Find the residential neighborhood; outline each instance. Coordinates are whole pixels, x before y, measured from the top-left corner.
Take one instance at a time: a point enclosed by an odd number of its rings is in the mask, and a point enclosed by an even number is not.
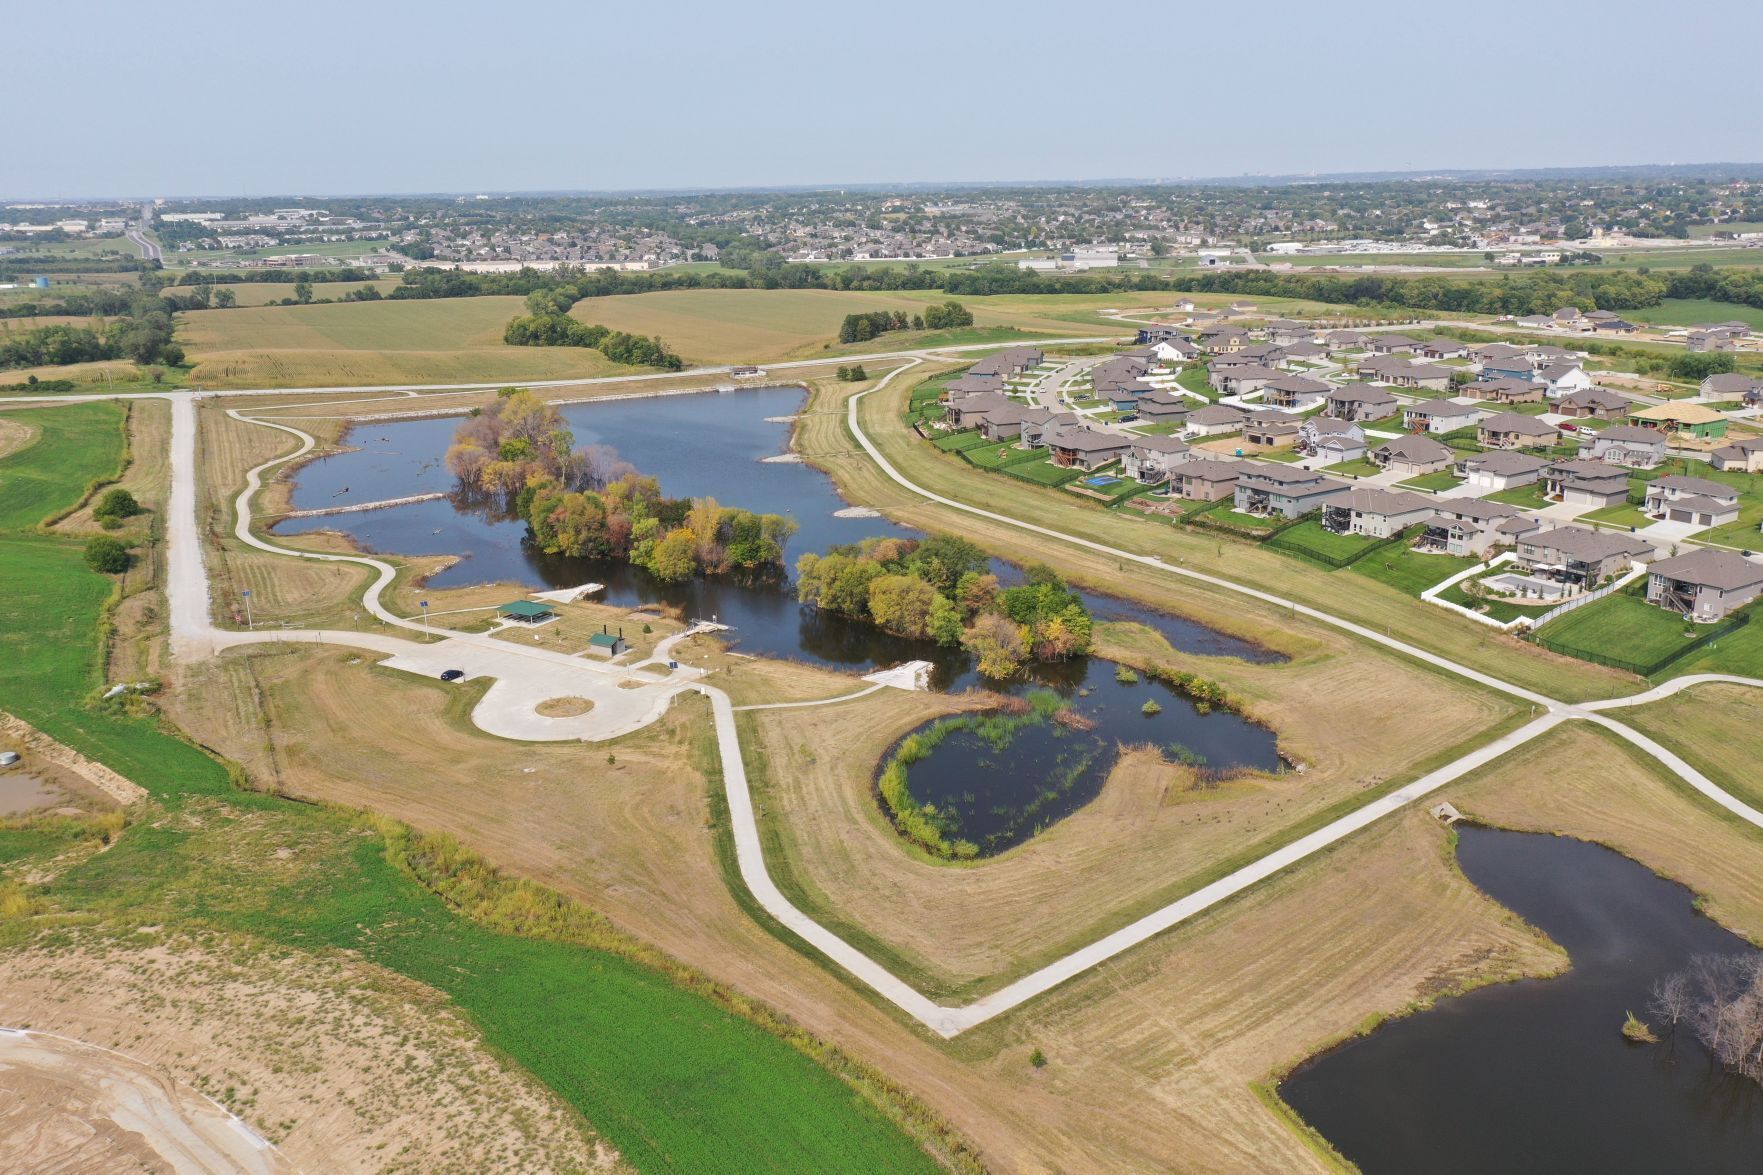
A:
[[[1228,531],[1288,554],[1327,561],[1395,543],[1440,561],[1435,585],[1421,598],[1508,630],[1546,632],[1549,621],[1620,588],[1697,626],[1727,621],[1755,595],[1749,569],[1763,568],[1763,537],[1732,534],[1763,462],[1763,424],[1749,421],[1759,386],[1748,379],[1710,377],[1693,399],[1657,399],[1628,379],[1603,377],[1591,356],[1566,344],[1478,342],[1376,327],[1351,329],[1264,315],[1246,305],[1221,312],[1175,308],[1166,321],[1140,326],[1137,345],[1107,356],[1067,358],[1022,347],[996,351],[942,381],[918,422],[921,433],[983,467],[1104,501],[1112,507]],[[1573,312],[1534,325],[1580,337],[1626,329],[1616,316]],[[1668,581],[1641,573],[1650,565],[1669,569]],[[968,433],[998,448],[970,447]]]

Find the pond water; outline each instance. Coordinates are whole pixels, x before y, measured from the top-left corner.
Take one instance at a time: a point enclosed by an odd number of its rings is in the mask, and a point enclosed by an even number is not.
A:
[[[367,550],[409,555],[459,555],[459,561],[430,580],[437,588],[505,579],[544,588],[603,582],[606,602],[622,605],[668,602],[694,618],[714,618],[733,627],[732,640],[742,652],[858,670],[916,659],[934,661],[933,685],[958,688],[978,681],[965,654],[891,636],[871,626],[801,608],[789,583],[778,579],[705,578],[669,585],[628,564],[544,555],[526,542],[523,521],[494,517],[448,497],[387,509],[284,521],[275,528],[283,533],[328,529],[345,531]],[[790,416],[801,409],[806,394],[798,387],[775,387],[733,392],[607,400],[562,408],[579,444],[608,443],[641,472],[657,477],[669,496],[714,496],[727,505],[795,517],[800,529],[788,547],[787,559],[875,536],[917,534],[881,518],[836,518],[845,505],[830,478],[806,464],[763,461],[786,451]],[[293,508],[310,509],[456,489],[441,460],[461,419],[447,416],[358,426],[346,439],[355,449],[309,463],[296,474]],[[1125,600],[1086,593],[1091,612],[1099,618],[1145,622],[1183,651],[1265,662],[1281,659],[1265,648]],[[997,565],[1005,581],[1021,577],[1014,567]]]
[[[1026,840],[1042,828],[1084,806],[1100,793],[1121,745],[1153,743],[1207,771],[1223,772],[1234,767],[1275,772],[1281,766],[1274,733],[1222,708],[1202,715],[1191,701],[1160,681],[1119,682],[1113,665],[1091,658],[1043,668],[1034,681],[1007,686],[1010,693],[1052,688],[1074,712],[1095,725],[1084,731],[1051,720],[1018,728],[1001,747],[965,729],[946,736],[926,757],[908,767],[909,787],[915,802],[932,805],[955,822],[946,835],[978,844],[982,856],[993,855]],[[1160,712],[1147,716],[1141,708],[1154,699]]]
[[[1632,1046],[1619,1031],[1628,1011],[1646,1020],[1649,987],[1699,954],[1746,952],[1749,945],[1694,910],[1690,892],[1609,849],[1568,838],[1463,827],[1457,857],[1471,882],[1542,930],[1570,954],[1572,969],[1560,977],[1483,988],[1392,1024],[1316,1058],[1292,1075],[1280,1089],[1286,1101],[1368,1175],[1386,1172],[1713,1172],[1763,1172],[1763,1090],[1710,1069],[1706,1052],[1686,1029],[1657,1045]]]
[[[57,786],[28,771],[12,769],[0,773],[0,816],[20,815],[40,808],[69,803],[69,796]]]
[[[896,637],[870,625],[800,606],[788,575],[705,578],[669,585],[626,563],[547,556],[526,543],[526,523],[473,507],[459,496],[442,460],[461,418],[443,417],[359,425],[346,439],[353,449],[306,464],[296,475],[292,505],[303,510],[440,492],[450,496],[386,509],[283,521],[276,529],[287,534],[319,529],[343,530],[367,550],[410,555],[453,554],[460,560],[429,581],[436,587],[505,580],[544,588],[605,583],[604,601],[627,606],[661,602],[733,626],[732,643],[743,653],[861,671],[915,659],[932,662],[931,686],[939,691],[983,687],[1014,693],[1039,684],[1072,696],[1087,685],[1094,693],[1081,707],[1101,724],[1087,744],[1103,743],[1103,751],[1059,808],[1062,816],[1096,795],[1120,741],[1182,741],[1216,764],[1276,765],[1272,734],[1223,712],[1203,719],[1190,704],[1162,687],[1142,686],[1115,715],[1113,666],[1084,658],[1035,668],[1028,681],[999,682],[983,678],[966,652]],[[800,387],[775,387],[732,392],[606,400],[561,408],[579,444],[606,443],[671,496],[713,496],[727,505],[792,516],[799,526],[787,559],[875,536],[917,534],[881,518],[837,517],[846,506],[829,476],[803,463],[765,461],[787,451],[791,417],[806,399]],[[1098,619],[1135,621],[1156,629],[1178,650],[1266,663],[1282,659],[1268,649],[1125,600],[1084,592],[1085,603]],[[1013,791],[1029,804],[1055,765],[1012,752],[1007,763],[980,767],[991,805]],[[1150,688],[1160,691],[1168,732],[1153,733],[1138,708]],[[994,568],[1006,583],[1021,581],[1020,569],[995,561]],[[943,767],[926,761],[919,770],[942,779]]]

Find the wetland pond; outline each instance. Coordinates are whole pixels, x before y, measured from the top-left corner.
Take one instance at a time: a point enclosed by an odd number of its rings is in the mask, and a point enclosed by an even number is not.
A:
[[[664,583],[628,563],[546,556],[526,541],[526,523],[465,504],[442,460],[462,417],[450,416],[358,424],[344,440],[350,449],[307,463],[294,474],[293,509],[332,507],[437,492],[450,496],[384,509],[282,521],[277,533],[338,529],[366,550],[406,555],[455,555],[459,560],[428,580],[436,589],[497,580],[544,589],[598,582],[607,586],[598,598],[616,605],[666,604],[732,626],[731,643],[739,652],[861,672],[914,659],[932,662],[931,686],[941,691],[987,688],[1010,694],[1044,686],[1072,698],[1106,747],[1056,813],[1064,815],[1096,795],[1118,741],[1180,743],[1214,763],[1274,767],[1273,734],[1222,710],[1202,716],[1191,703],[1161,685],[1117,686],[1112,665],[1086,658],[1036,667],[1027,681],[999,682],[980,676],[967,652],[892,636],[867,623],[802,607],[787,576],[699,578],[682,584]],[[610,399],[560,407],[579,444],[606,444],[671,496],[713,496],[726,505],[791,516],[799,525],[785,559],[876,536],[910,537],[918,533],[879,517],[838,516],[846,506],[829,476],[802,462],[765,460],[787,453],[792,417],[802,409],[806,393],[797,387]],[[1086,606],[1097,619],[1136,621],[1155,630],[1183,652],[1267,663],[1283,659],[1261,646],[1122,599],[1082,591]],[[1051,765],[1028,752],[1044,732],[1026,735],[1022,751],[963,769],[987,775],[988,808],[1034,802]],[[1140,714],[1141,703],[1155,694],[1164,710],[1156,722]],[[1021,572],[1012,565],[993,561],[1004,583],[1020,582]],[[929,760],[913,774],[937,786]]]
[[[1651,984],[1686,967],[1696,954],[1745,954],[1750,946],[1695,910],[1691,891],[1602,846],[1562,837],[1461,826],[1457,860],[1470,881],[1566,949],[1572,968],[1558,977],[1490,986],[1450,999],[1322,1054],[1295,1071],[1279,1089],[1285,1101],[1366,1174],[1471,1172],[1728,1173],[1763,1171],[1763,1089],[1710,1068],[1708,1054],[1685,1026],[1651,1045],[1629,1044],[1619,1032],[1629,1011],[1647,1020]]]

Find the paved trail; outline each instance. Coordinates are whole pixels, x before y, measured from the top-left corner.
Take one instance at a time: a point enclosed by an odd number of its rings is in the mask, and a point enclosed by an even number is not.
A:
[[[1532,721],[1323,827],[964,1007],[938,1005],[792,905],[768,875],[740,745],[735,708],[723,690],[684,676],[665,682],[663,701],[682,690],[696,690],[710,699],[739,870],[744,882],[768,914],[938,1035],[951,1037],[985,1022],[1308,858],[1568,720],[1594,721],[1633,743],[1726,810],[1763,829],[1763,814],[1733,797],[1657,742],[1602,712],[1659,699],[1702,680],[1763,687],[1763,681],[1715,674],[1683,678],[1634,697],[1574,705],[1556,700],[1337,616],[1250,586],[967,504],[915,485],[888,461],[860,426],[859,402],[924,361],[929,352],[898,352],[865,358],[905,360],[873,388],[850,399],[847,424],[864,452],[896,484],[925,499],[1038,535],[1227,590],[1294,612],[1534,705],[1540,713]],[[213,625],[196,502],[196,410],[190,392],[123,394],[132,398],[161,397],[173,404],[171,516],[168,523],[168,580],[174,649],[185,658],[264,639],[302,639],[390,651],[426,666],[429,659],[474,659],[471,666],[510,690],[525,690],[513,700],[525,706],[534,687],[518,685],[530,679],[567,685],[582,695],[628,671],[470,634],[449,633],[429,645],[391,635],[320,631],[295,634],[238,633]],[[235,538],[249,545],[284,556],[359,563],[378,570],[364,597],[364,605],[388,625],[418,631],[421,625],[387,611],[379,598],[396,573],[392,565],[364,556],[318,554],[278,547],[252,533],[249,505],[266,471],[307,452],[313,438],[288,424],[242,416],[235,408],[233,416],[299,437],[299,448],[252,470],[235,504]],[[387,388],[264,389],[255,394],[290,396]],[[553,384],[636,382],[661,376],[638,376]],[[866,691],[809,705],[834,704],[871,691]]]

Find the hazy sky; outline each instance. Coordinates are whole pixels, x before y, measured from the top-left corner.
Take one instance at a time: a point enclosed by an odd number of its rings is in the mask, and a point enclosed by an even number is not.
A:
[[[839,3],[547,0],[494,4],[448,0],[96,3],[14,5],[6,16],[8,127],[0,140],[0,197],[546,190],[1235,175],[1245,173],[1763,160],[1763,85],[1756,64],[1763,8],[1756,0],[1416,3],[1052,3],[1047,0]]]

